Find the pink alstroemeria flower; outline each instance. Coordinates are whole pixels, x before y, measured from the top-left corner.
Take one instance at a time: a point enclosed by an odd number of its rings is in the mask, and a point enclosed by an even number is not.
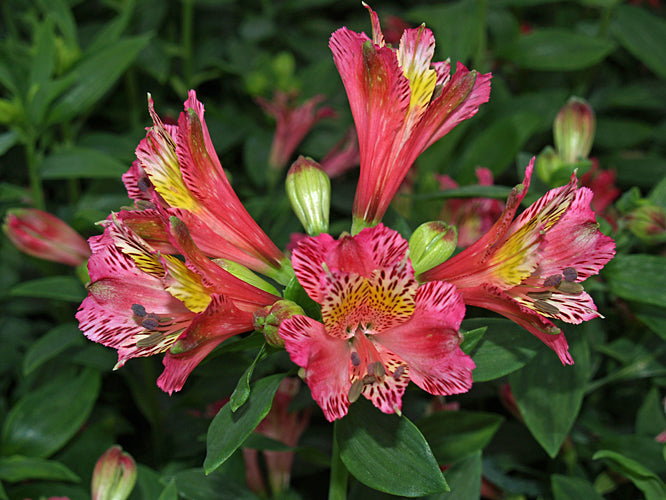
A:
[[[276,121],[276,129],[274,134],[269,157],[269,165],[271,169],[279,171],[283,169],[289,162],[297,147],[311,130],[316,123],[323,119],[335,117],[337,113],[331,108],[326,106],[316,109],[326,97],[322,95],[317,95],[309,99],[300,105],[296,104],[297,92],[288,93],[277,90],[272,101],[260,97],[255,100],[266,113],[274,117]]]
[[[204,106],[197,100],[195,91],[191,91],[176,125],[165,125],[154,110],[152,101],[149,97],[149,111],[154,124],[136,149],[137,159],[123,178],[129,195],[143,211],[126,211],[117,216],[159,250],[166,253],[174,253],[160,222],[160,212],[178,217],[186,223],[198,247],[207,255],[231,260],[283,282],[291,275],[283,267],[288,268],[286,258],[248,213],[233,190],[223,170],[213,146],[204,119]]]
[[[524,182],[513,189],[501,217],[486,234],[465,250],[443,263],[419,275],[419,281],[441,280],[455,285],[463,297],[465,304],[486,308],[503,315],[527,329],[554,350],[564,364],[573,364],[564,335],[548,318],[577,324],[600,316],[592,299],[584,290],[580,282],[597,273],[615,255],[614,241],[601,233],[590,205],[593,194],[588,188],[577,188],[577,180],[574,172],[569,184],[549,191],[513,221],[516,211],[528,189],[534,164],[534,158],[527,167]]]
[[[431,394],[444,395],[466,392],[471,386],[474,363],[459,347],[461,338],[458,329],[464,315],[464,305],[453,285],[436,282],[418,286],[408,255],[408,243],[396,232],[380,224],[373,228],[366,228],[355,236],[344,235],[337,241],[327,234],[305,238],[293,252],[292,263],[298,280],[312,299],[321,305],[323,323],[305,316],[296,315],[282,322],[279,331],[293,362],[305,369],[305,380],[327,419],[332,421],[345,415],[350,404],[362,394],[384,413],[400,413],[403,393],[410,380]]]
[[[449,199],[444,203],[441,213],[441,219],[452,225],[456,226],[458,233],[457,247],[465,248],[471,245],[490,229],[501,214],[504,208],[504,204],[498,200],[487,198],[468,198],[466,199]],[[488,168],[479,167],[475,170],[479,186],[488,186],[493,185],[493,174]],[[459,184],[447,175],[442,175],[437,178],[440,184],[440,189],[444,190],[457,188]]]
[[[85,239],[66,223],[57,217],[47,212],[37,209],[23,208],[8,211],[3,229],[10,241],[21,251],[35,257],[72,266],[77,266],[85,262],[90,255],[90,249]]]
[[[355,33],[344,26],[332,34],[329,44],[346,91],[359,138],[360,158],[360,176],[354,204],[354,234],[362,227],[374,225],[380,221],[410,167],[421,153],[462,121],[471,117],[477,112],[479,106],[489,99],[491,73],[480,75],[459,63],[454,75],[450,75],[450,62],[431,62],[434,53],[435,41],[432,32],[424,26],[404,31],[397,50],[386,45],[377,14],[366,5],[371,17],[373,35],[372,40],[364,33]]]
[[[116,219],[108,220],[103,235],[89,238],[93,253],[88,263],[91,282],[88,286],[88,296],[82,303],[76,316],[81,330],[91,340],[116,349],[118,354],[117,370],[130,358],[167,352],[163,362],[165,368],[158,380],[158,386],[168,393],[180,390],[188,376],[197,364],[219,344],[233,335],[253,330],[252,319],[254,311],[276,301],[278,297],[253,286],[235,277],[202,254],[194,244],[184,224],[173,217],[166,230],[172,243],[185,258],[185,263],[174,256],[158,253],[121,221]]]

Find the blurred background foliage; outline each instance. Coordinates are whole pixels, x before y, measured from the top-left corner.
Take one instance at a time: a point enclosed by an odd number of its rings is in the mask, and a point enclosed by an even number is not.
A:
[[[448,399],[462,409],[427,416],[424,394],[408,390],[404,410],[426,437],[453,491],[436,498],[477,498],[482,484],[489,498],[665,498],[664,411],[666,312],[665,212],[666,208],[666,11],[659,0],[625,3],[615,0],[465,0],[437,2],[374,1],[385,31],[426,23],[437,39],[435,60],[450,59],[493,75],[491,101],[422,155],[387,221],[406,236],[422,221],[438,218],[444,198],[434,175],[448,174],[462,186],[475,183],[474,167],[488,167],[499,185],[512,186],[521,180],[528,159],[553,143],[551,126],[558,111],[573,94],[585,98],[596,111],[597,131],[592,153],[601,169],[614,171],[622,194],[599,223],[617,240],[618,256],[588,288],[606,319],[566,329],[577,365],[562,368],[554,355],[525,332],[503,320],[467,319],[465,330],[488,327],[478,345],[467,345],[478,365],[471,393]],[[0,212],[15,207],[38,207],[57,215],[86,237],[100,233],[94,223],[130,203],[119,176],[127,170],[149,123],[145,93],[150,92],[164,120],[176,119],[190,87],[197,90],[215,146],[239,196],[262,227],[282,249],[300,226],[291,212],[281,182],[271,182],[267,160],[276,123],[256,104],[256,98],[272,99],[275,91],[298,92],[299,103],[321,93],[338,115],[318,122],[296,151],[320,161],[353,125],[346,98],[327,45],[330,34],[340,26],[369,33],[369,17],[358,1],[343,0],[98,0],[3,0],[0,27]],[[59,495],[75,500],[87,498],[94,461],[113,443],[120,443],[139,463],[138,482],[131,499],[251,498],[240,450],[207,477],[203,472],[211,405],[229,396],[257,352],[258,344],[239,350],[225,344],[194,372],[183,391],[169,398],[155,387],[161,359],[137,359],[114,373],[115,352],[85,340],[72,318],[86,291],[71,268],[22,255],[3,237],[0,264],[0,498],[20,499]],[[296,452],[291,489],[280,494],[285,498],[322,498],[328,490],[331,429],[316,408]],[[332,228],[348,230],[357,170],[353,169],[333,181]],[[279,353],[256,365],[255,376],[290,369],[287,356]],[[350,484],[351,498],[382,498],[359,480]],[[529,199],[544,193],[552,179],[534,180]],[[306,389],[291,404],[299,409],[313,406]],[[275,445],[256,440],[252,446],[261,449]],[[593,163],[578,164],[580,176]]]

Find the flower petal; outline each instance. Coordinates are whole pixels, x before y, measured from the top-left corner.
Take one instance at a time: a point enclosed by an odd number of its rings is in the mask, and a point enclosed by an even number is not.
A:
[[[279,335],[285,342],[285,346],[293,362],[305,369],[305,380],[310,388],[313,398],[322,409],[328,421],[332,421],[345,415],[349,406],[348,393],[351,385],[350,378],[350,348],[347,341],[330,337],[326,332],[324,325],[308,317],[297,315],[282,322],[279,329]]]
[[[471,372],[475,365],[471,359],[458,348],[461,340],[458,329],[464,313],[464,305],[462,299],[452,284],[436,282],[426,284],[419,288],[416,298],[416,309],[410,320],[396,327],[378,334],[373,337],[381,345],[400,356],[409,367],[409,377],[419,386],[432,394],[445,395],[466,392],[473,385]]]

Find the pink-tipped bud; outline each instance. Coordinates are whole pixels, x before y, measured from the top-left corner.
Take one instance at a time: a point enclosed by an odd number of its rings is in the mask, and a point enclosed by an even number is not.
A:
[[[409,248],[411,261],[416,275],[428,270],[442,263],[448,259],[456,248],[457,242],[457,231],[455,227],[440,221],[435,221],[422,224],[415,230],[409,240]]]
[[[643,242],[649,244],[656,244],[666,242],[666,210],[660,206],[649,204],[638,206],[625,217],[629,230]]]
[[[286,180],[286,191],[294,211],[308,234],[314,236],[328,231],[331,193],[331,186],[329,177],[313,159],[300,156],[289,169]]]
[[[73,266],[78,266],[88,259],[91,253],[88,244],[82,236],[60,219],[46,212],[36,209],[16,209],[8,212],[3,227],[4,232],[13,244],[21,251],[32,256]]]
[[[574,163],[587,158],[592,146],[595,133],[595,115],[593,109],[583,98],[572,97],[556,116],[553,129],[555,147],[562,161],[566,163]]]
[[[279,328],[281,323],[285,320],[295,315],[305,315],[303,309],[297,304],[289,300],[279,300],[273,304],[265,307],[254,312],[253,317],[253,325],[255,329],[263,334],[268,344],[274,347],[283,348],[285,344],[283,339],[279,335]]]
[[[91,487],[93,500],[124,500],[128,498],[134,487],[137,477],[137,467],[132,457],[127,453],[123,452],[121,446],[115,445],[107,450],[98,460],[94,468]]]

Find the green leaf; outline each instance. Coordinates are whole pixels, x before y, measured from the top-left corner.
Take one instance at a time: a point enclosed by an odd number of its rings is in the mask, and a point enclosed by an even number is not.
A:
[[[503,186],[499,186],[493,185],[489,186],[473,185],[468,185],[433,193],[410,195],[404,195],[407,197],[418,201],[443,200],[453,198],[473,198],[480,197],[506,200],[511,192],[511,188]]]
[[[666,429],[666,418],[660,396],[659,391],[656,386],[653,386],[645,397],[636,415],[636,433],[639,434],[647,435],[653,438]]]
[[[666,307],[666,262],[666,258],[661,256],[640,254],[618,255],[605,266],[604,273],[611,291],[620,297],[630,301],[635,301],[662,307]]]
[[[32,49],[33,56],[31,60],[30,69],[30,85],[38,85],[47,81],[50,79],[55,69],[56,58],[55,41],[55,35],[52,19],[46,18],[43,22],[36,27],[34,34],[34,45]]]
[[[611,149],[622,149],[631,148],[652,139],[654,135],[654,127],[646,122],[635,120],[612,118],[605,117],[597,119],[597,126],[595,138],[595,146]]]
[[[10,290],[10,295],[24,297],[55,299],[71,302],[80,302],[85,298],[86,294],[85,290],[80,281],[71,276],[55,276],[26,281],[18,284]]]
[[[158,500],[178,500],[179,496],[177,486],[174,478],[172,478],[166,486],[160,495]]]
[[[629,479],[644,493],[646,500],[663,500],[666,496],[666,487],[662,481],[658,476],[638,462],[618,453],[608,450],[600,450],[592,456],[593,460],[603,460],[608,466]]]
[[[615,44],[611,41],[602,38],[598,38],[563,29],[541,29],[532,32],[519,38],[515,44],[503,55],[521,67],[534,70],[555,71],[573,71],[590,67],[600,62],[615,49]]]
[[[551,476],[551,482],[554,500],[578,500],[582,499],[589,500],[603,500],[603,498],[588,481],[577,477],[571,477],[555,474]]]
[[[496,414],[482,412],[462,411],[449,412],[443,411],[434,414],[418,422],[418,427],[423,434],[438,462],[443,465],[451,463],[481,451],[489,442],[500,426],[504,418]]]
[[[283,374],[277,374],[258,380],[253,384],[249,398],[237,411],[232,412],[230,403],[224,406],[212,421],[207,433],[207,453],[204,463],[204,468],[207,474],[222,465],[253,431],[269,411],[276,391],[284,376]]]
[[[382,413],[368,401],[363,398],[350,406],[348,415],[335,422],[335,438],[340,450],[341,460],[350,472],[362,483],[373,488],[386,493],[411,497],[420,496],[448,490],[448,486],[426,441],[416,426],[406,418]]]
[[[522,367],[534,357],[540,351],[545,349],[542,343],[524,328],[506,319],[494,318],[476,318],[463,321],[462,327],[468,331],[486,326],[487,330],[483,337],[469,354],[476,364],[476,368],[472,371],[474,382],[480,382],[493,380],[506,375]]]
[[[243,485],[239,484],[226,474],[219,474],[217,473],[206,475],[202,469],[188,469],[179,472],[174,475],[172,479],[175,483],[176,489],[181,496],[189,500],[207,500],[211,499],[228,500],[252,500],[260,498]]]
[[[73,147],[54,152],[45,158],[43,163],[42,178],[47,179],[63,179],[76,178],[117,179],[128,170],[128,166],[105,153],[92,149],[77,147]]]
[[[611,32],[618,39],[619,43],[640,61],[662,78],[666,78],[666,39],[666,23],[661,19],[653,15],[646,9],[628,5],[622,5],[615,9],[615,17],[611,25]]]
[[[150,35],[130,37],[114,42],[105,48],[87,56],[72,70],[76,77],[76,83],[61,97],[57,100],[51,109],[48,121],[50,124],[63,122],[85,112],[97,102],[115,83],[135,59],[141,49],[145,47],[150,39]]]
[[[509,378],[512,392],[525,423],[532,434],[551,457],[556,457],[562,443],[569,432],[580,410],[585,392],[585,387],[590,375],[590,355],[586,339],[579,335],[571,335],[570,351],[575,363],[574,365],[563,365],[555,353],[549,350],[542,351],[527,365],[521,370],[512,374]]]
[[[479,451],[455,463],[444,472],[444,475],[450,488],[450,492],[443,492],[434,496],[428,497],[428,500],[467,500],[480,498],[482,475],[482,467],[481,452]]]
[[[100,374],[94,370],[86,369],[76,379],[63,376],[23,396],[10,410],[2,428],[2,455],[18,454],[33,457],[48,457],[64,445],[81,427],[87,419],[97,398],[100,386]]]
[[[265,349],[265,344],[263,344],[260,349],[251,365],[247,368],[241,377],[236,387],[230,397],[229,404],[231,407],[232,412],[234,412],[246,402],[250,394],[250,380],[257,362],[266,356]]]
[[[2,156],[18,142],[19,137],[17,133],[13,131],[8,131],[0,135],[0,156]]]
[[[473,330],[461,332],[463,335],[463,340],[460,346],[463,351],[467,354],[476,346],[483,336],[487,329],[487,325]]]
[[[83,335],[76,325],[71,323],[61,325],[50,330],[30,346],[23,360],[23,372],[26,376],[47,361],[55,357],[72,345],[83,344]]]
[[[300,305],[308,316],[321,322],[321,306],[309,297],[295,275],[287,285],[284,291],[284,298],[292,301]]]
[[[618,154],[599,158],[600,163],[617,171],[617,181],[618,185],[640,186],[648,189],[654,187],[655,180],[660,178],[666,175],[666,158],[655,155],[645,155],[641,154],[631,155],[623,155]]]
[[[10,482],[17,482],[27,480],[54,480],[78,482],[80,478],[65,466],[61,463],[44,459],[19,456],[15,455],[10,457],[4,457],[0,458],[0,480],[4,480]]]

